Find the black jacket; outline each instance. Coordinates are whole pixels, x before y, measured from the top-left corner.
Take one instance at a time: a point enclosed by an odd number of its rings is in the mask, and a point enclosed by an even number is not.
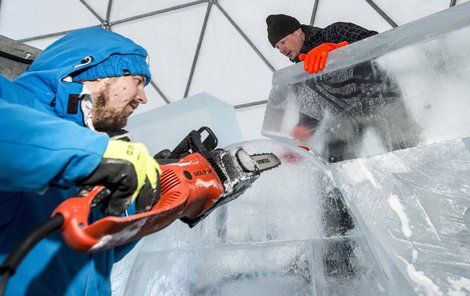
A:
[[[344,112],[348,113],[367,112],[364,108],[373,105],[377,105],[377,102],[371,102],[369,100],[376,101],[383,90],[382,82],[384,78],[379,71],[375,71],[376,66],[370,62],[365,62],[354,66],[336,71],[335,73],[317,76],[312,79],[298,84],[298,102],[301,115],[299,124],[313,127],[317,125],[323,118],[325,111],[334,116]],[[338,22],[330,25],[322,29],[317,27],[301,25],[301,29],[305,34],[305,40],[300,52],[307,53],[316,46],[329,42],[338,43],[344,41],[351,43],[358,41],[377,34],[377,32],[368,30],[352,23]],[[291,61],[297,63],[301,61],[297,58]]]
[[[344,41],[351,43],[361,40],[374,35],[379,34],[375,31],[371,31],[354,24],[352,23],[338,22],[330,25],[324,28],[312,27],[314,26],[301,25],[301,28],[305,35],[305,40],[303,45],[299,53],[308,53],[312,49],[317,46],[327,42],[338,43]],[[301,61],[297,58],[290,61],[297,63]]]

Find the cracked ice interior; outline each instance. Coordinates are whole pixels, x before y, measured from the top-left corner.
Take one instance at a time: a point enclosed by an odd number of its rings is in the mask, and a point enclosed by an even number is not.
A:
[[[353,44],[331,53],[325,73],[315,76],[305,75],[301,65],[291,66],[275,73],[263,127],[263,134],[276,140],[262,140],[233,144],[228,148],[242,146],[249,153],[275,152],[281,158],[282,166],[264,173],[244,195],[217,210],[193,229],[179,222],[142,240],[133,251],[116,266],[113,272],[113,291],[115,295],[412,295],[464,295],[470,293],[470,137],[470,60],[467,56],[470,49],[470,2]],[[187,109],[190,125],[198,124],[194,118],[209,120],[223,144],[239,142],[240,134],[235,122],[231,109],[207,102]],[[157,135],[160,125],[156,109],[134,117],[130,130],[145,142],[149,135]],[[307,128],[311,136],[299,142],[293,137],[293,130],[299,125]],[[187,133],[178,126],[166,123],[177,131],[174,143]],[[163,148],[160,142],[149,148],[155,151]],[[313,154],[298,148],[298,144],[309,147]]]

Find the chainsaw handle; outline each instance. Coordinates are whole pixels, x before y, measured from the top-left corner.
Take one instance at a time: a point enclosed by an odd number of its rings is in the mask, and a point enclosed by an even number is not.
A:
[[[212,130],[208,127],[204,126],[197,130],[198,131],[193,130],[172,150],[169,158],[173,158],[178,159],[187,154],[191,151],[200,153],[204,156],[206,156],[207,152],[212,150],[216,148],[218,144],[218,140]],[[202,136],[203,132],[207,132],[208,136],[202,141]]]
[[[148,211],[123,217],[107,216],[89,224],[89,218],[91,210],[94,205],[93,200],[106,188],[102,186],[95,186],[84,196],[71,197],[57,207],[52,216],[59,214],[64,217],[64,223],[61,230],[67,244],[74,249],[86,252],[96,252],[127,243],[164,228],[181,217],[195,218],[212,207],[224,192],[224,187],[222,183],[208,161],[200,153],[193,153],[183,158],[177,163],[161,165],[162,172],[161,179],[161,196],[157,203]]]
[[[64,221],[61,230],[64,234],[65,230],[73,231],[73,238],[71,241],[65,232],[64,238],[69,245],[73,248],[80,249],[84,245],[93,245],[97,243],[97,240],[85,231],[79,231],[87,226],[88,226],[88,219],[90,215],[91,209],[93,206],[93,201],[99,193],[106,189],[104,186],[99,185],[91,188],[91,190],[87,190],[83,187],[80,190],[80,196],[70,198],[61,203],[55,210],[52,215],[52,217],[59,215],[63,215]],[[88,191],[88,193],[84,192]]]

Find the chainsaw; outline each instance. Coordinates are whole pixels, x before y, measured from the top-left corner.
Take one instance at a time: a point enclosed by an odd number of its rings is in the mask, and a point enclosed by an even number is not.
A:
[[[64,239],[69,246],[77,250],[87,252],[95,252],[118,246],[141,238],[164,228],[178,219],[193,227],[218,207],[238,197],[247,190],[260,175],[264,171],[278,166],[280,162],[276,155],[270,153],[250,155],[241,148],[231,150],[215,149],[217,145],[217,139],[211,130],[205,126],[197,131],[193,131],[172,151],[164,150],[155,156],[161,167],[161,197],[149,211],[122,217],[107,216],[89,224],[89,217],[98,195],[105,188],[101,186],[96,186],[90,189],[85,188],[75,197],[69,198],[56,208],[52,216],[61,215],[65,219],[61,229]],[[202,133],[208,133],[207,137],[202,141]]]
[[[155,156],[161,167],[160,186],[160,197],[149,211],[125,216],[107,216],[93,221],[91,217],[95,210],[99,209],[101,199],[100,194],[108,190],[103,186],[94,186],[81,187],[77,195],[62,202],[54,211],[50,219],[39,226],[13,250],[0,267],[1,282],[0,287],[0,294],[2,296],[9,277],[13,275],[20,262],[37,243],[53,231],[60,230],[65,242],[73,249],[84,252],[97,252],[128,243],[160,230],[179,219],[192,228],[218,207],[237,198],[247,190],[259,176],[261,172],[280,166],[280,159],[274,154],[268,153],[249,155],[242,147],[230,150],[216,149],[218,142],[213,132],[207,127],[203,127],[196,131],[192,131],[172,150],[163,150]],[[202,140],[203,134],[207,134],[206,138]]]

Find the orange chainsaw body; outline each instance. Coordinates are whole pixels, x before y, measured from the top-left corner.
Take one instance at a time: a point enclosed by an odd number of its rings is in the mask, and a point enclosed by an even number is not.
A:
[[[161,188],[161,197],[151,210],[144,212],[123,217],[108,216],[93,222],[89,224],[89,218],[94,198],[104,187],[96,186],[83,197],[73,197],[66,200],[56,208],[52,216],[60,214],[64,217],[64,224],[61,229],[64,239],[69,246],[77,250],[87,252],[95,252],[110,248],[127,243],[164,228],[177,219],[185,217],[193,219],[213,206],[224,192],[223,184],[210,164],[200,153],[192,153],[176,163],[161,165],[162,172],[160,180]]]

